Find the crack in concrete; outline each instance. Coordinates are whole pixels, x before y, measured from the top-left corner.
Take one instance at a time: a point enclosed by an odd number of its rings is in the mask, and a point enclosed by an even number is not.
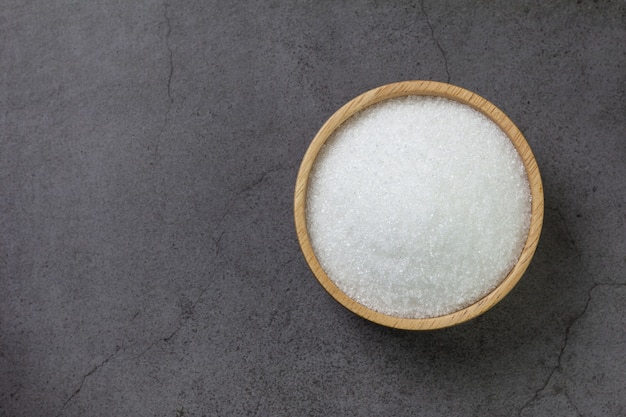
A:
[[[170,332],[167,336],[157,338],[138,354],[135,357],[136,360],[144,355],[160,342],[169,343],[174,337],[185,325],[193,316],[193,314],[189,315],[183,315],[180,319],[178,324],[174,330]],[[195,300],[191,305],[191,309],[195,310],[196,306],[200,303],[204,295],[208,290],[209,286],[205,286],[207,287],[202,288]],[[213,276],[217,270],[217,266],[207,275]],[[214,257],[211,261],[211,263],[215,261],[218,257],[217,252]]]
[[[157,160],[160,160],[159,147],[163,133],[169,124],[170,120],[170,113],[172,110],[172,105],[174,102],[174,97],[172,97],[172,79],[174,75],[174,52],[170,43],[170,39],[172,32],[172,21],[166,11],[170,8],[169,4],[165,3],[163,6],[163,17],[165,20],[165,25],[167,29],[165,33],[165,48],[167,49],[169,66],[169,71],[167,75],[167,95],[168,101],[167,108],[163,122],[163,124],[156,139],[154,147],[154,155]]]
[[[595,286],[595,284],[589,291],[586,303],[582,311],[569,322],[566,327],[565,332],[564,340],[559,351],[557,362],[548,375],[541,387],[537,389],[532,397],[522,406],[518,412],[518,416],[521,417],[524,410],[539,398],[540,394],[544,391],[557,371],[563,372],[562,363],[563,355],[568,345],[572,326],[585,314],[591,300],[591,292]]]
[[[220,251],[220,247],[221,241],[225,234],[226,233],[225,230],[222,230],[218,237],[213,239],[214,245],[215,245],[216,255],[219,255]]]
[[[165,3],[164,8],[164,17],[167,29],[165,37],[166,48],[168,52],[169,56],[169,71],[167,83],[167,95],[171,103],[173,100],[171,93],[171,86],[174,70],[173,55],[173,51],[170,44],[170,37],[172,30],[171,21],[168,15],[168,11],[169,5]]]
[[[433,40],[440,52],[444,61],[444,65],[447,76],[446,82],[450,84],[450,78],[451,80],[448,64],[447,55],[435,35],[434,29],[431,22],[428,14],[425,8],[425,0],[421,0],[421,9],[431,33],[431,39]]]
[[[287,166],[279,165],[268,169],[261,174],[256,180],[240,189],[231,200],[225,209],[219,223],[222,230],[217,239],[213,239],[216,246],[216,252],[211,262],[212,264],[220,255],[219,244],[225,233],[222,224],[235,201],[242,195],[249,192],[262,183],[273,173],[293,168],[292,166]],[[56,416],[60,417],[63,411],[66,407],[80,392],[86,380],[97,371],[108,363],[122,348],[117,348],[115,353],[111,355],[98,364],[82,377],[77,389],[66,399]],[[135,357],[136,360],[144,355],[160,342],[170,342],[191,318],[191,316],[182,317],[178,325],[167,336],[157,338],[152,342]],[[209,286],[202,288],[192,305],[192,309],[197,306],[208,289]],[[214,275],[218,267],[215,267],[209,275]],[[295,255],[293,258],[284,263],[287,264],[296,259]],[[140,312],[136,312],[131,321],[135,319]]]
[[[159,152],[160,140],[169,123],[169,117],[174,99],[172,95],[172,82],[174,71],[173,51],[170,44],[170,40],[172,29],[171,20],[168,14],[169,5],[166,3],[164,6],[163,16],[166,27],[165,40],[165,44],[168,55],[169,69],[167,80],[166,88],[168,100],[168,104],[163,123],[156,140],[154,150],[154,154],[157,159],[159,158]]]
[[[238,199],[241,196],[246,193],[251,191],[259,185],[263,183],[269,176],[269,175],[280,171],[294,168],[293,166],[289,166],[277,165],[263,172],[258,178],[248,185],[245,186],[235,193],[233,197],[228,203],[219,221],[220,227],[226,217],[229,213],[233,205]],[[219,242],[226,231],[222,231],[217,239],[214,239],[214,242]]]
[[[564,372],[563,365],[563,356],[570,340],[571,328],[586,314],[592,299],[592,294],[595,289],[602,286],[615,287],[626,286],[626,284],[618,283],[594,283],[589,289],[587,293],[587,298],[584,306],[581,312],[570,320],[565,329],[565,336],[557,358],[557,363],[550,372],[542,386],[536,390],[533,396],[522,406],[518,412],[518,416],[522,416],[523,411],[539,398],[541,393],[545,390],[548,385],[557,371]],[[579,416],[582,415],[575,404],[571,400],[565,389],[564,393],[568,400]]]
[[[572,326],[585,314],[589,306],[592,296],[592,292],[599,284],[594,284],[588,289],[587,298],[584,306],[580,313],[573,317],[566,325],[564,339],[559,351],[556,364],[549,373],[546,379],[540,388],[537,389],[534,394],[518,411],[518,416],[522,416],[523,411],[539,398],[540,394],[544,391],[558,370],[561,373],[563,370],[562,363],[563,355],[568,345]],[[562,223],[570,243],[575,251],[578,261],[587,275],[590,275],[588,270],[582,260],[582,254],[576,243],[561,212],[558,208],[552,208],[552,210],[556,212]]]
[[[582,414],[578,408],[574,403],[567,392],[567,390],[564,390],[563,392],[568,402],[574,409],[575,410],[578,417],[582,417]]]
[[[269,175],[280,171],[293,168],[290,166],[286,167],[282,165],[278,165],[269,169],[261,174],[258,179],[253,182],[249,185],[242,188],[236,195],[233,200],[236,200],[240,196],[245,193],[250,191],[263,182],[264,182]]]
[[[167,336],[158,338],[152,342],[144,349],[133,358],[137,359],[141,357],[154,347],[157,343],[162,342],[169,342],[182,327],[182,323],[178,323],[180,324]],[[185,320],[187,319],[183,319],[183,321]]]
[[[240,189],[229,202],[219,220],[219,225],[217,229],[221,230],[217,238],[213,238],[216,249],[214,256],[210,263],[213,263],[221,256],[220,243],[226,232],[223,228],[223,224],[226,217],[237,199],[244,194],[249,192],[262,183],[272,174],[284,170],[292,169],[294,166],[287,166],[279,165],[268,169],[261,174],[256,180]],[[135,356],[136,360],[144,355],[160,342],[168,342],[173,339],[176,335],[186,324],[193,316],[185,316],[180,318],[179,325],[165,337],[159,337],[152,342],[143,350],[139,354]],[[200,290],[200,292],[191,306],[192,309],[199,305],[204,295],[208,290],[208,285]],[[208,275],[213,276],[217,270],[216,265]],[[285,265],[298,258],[296,256],[284,263]]]
[[[287,260],[288,261],[283,262],[277,266],[277,269],[281,269],[292,262],[300,258],[301,255],[298,251],[298,253]]]
[[[103,367],[119,353],[122,349],[119,347],[117,347],[115,352],[93,367],[90,371],[83,375],[77,387],[70,396],[66,399],[57,413],[55,417],[60,417],[63,411],[66,407],[81,391],[85,383],[85,381],[97,371]]]
[[[576,253],[578,261],[583,268],[584,272],[591,277],[591,275],[586,265],[583,261],[582,252],[579,248],[574,238],[564,217],[561,212],[558,208],[551,209],[555,211],[558,215],[562,222],[569,240]]]

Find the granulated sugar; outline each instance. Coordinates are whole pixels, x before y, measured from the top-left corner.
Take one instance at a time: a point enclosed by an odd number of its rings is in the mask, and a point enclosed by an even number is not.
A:
[[[466,105],[443,98],[410,96],[385,101],[369,108],[352,117],[329,138],[317,158],[310,177],[307,200],[307,227],[315,254],[330,279],[351,298],[376,311],[397,317],[412,318],[436,317],[464,308],[486,295],[502,281],[517,261],[527,237],[530,221],[530,189],[522,161],[509,139],[490,119]]]

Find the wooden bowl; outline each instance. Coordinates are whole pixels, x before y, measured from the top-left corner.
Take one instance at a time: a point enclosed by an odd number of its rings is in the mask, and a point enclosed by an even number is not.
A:
[[[504,113],[487,100],[465,89],[445,83],[430,81],[405,81],[386,85],[373,89],[355,98],[336,111],[324,124],[314,138],[307,151],[300,166],[295,189],[294,208],[296,231],[302,251],[310,268],[323,287],[341,304],[359,316],[379,324],[395,328],[414,330],[427,330],[448,327],[467,321],[485,312],[501,300],[517,283],[527,268],[536,249],[543,222],[544,203],[542,182],[536,161],[528,144],[520,131]],[[349,297],[329,278],[317,259],[311,244],[307,228],[306,215],[307,192],[310,174],[316,158],[323,145],[340,125],[358,112],[381,101],[407,95],[444,97],[468,105],[482,113],[494,122],[507,135],[518,152],[524,164],[530,186],[531,198],[531,220],[527,239],[517,263],[499,285],[484,297],[465,308],[449,314],[431,318],[407,318],[395,317],[372,310]]]

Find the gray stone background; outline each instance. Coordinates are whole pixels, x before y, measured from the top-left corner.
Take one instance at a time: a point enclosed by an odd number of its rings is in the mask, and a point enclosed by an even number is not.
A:
[[[626,3],[622,1],[310,1],[42,1],[5,0],[0,13],[0,416],[626,416]],[[481,317],[456,327],[429,333],[391,330],[362,320],[336,303],[313,278],[299,250],[292,221],[292,197],[298,165],[317,128],[343,103],[372,87],[405,79],[445,80],[476,92],[496,104],[517,123],[535,152],[544,180],[546,202],[545,225],[536,256],[522,281],[501,303]]]

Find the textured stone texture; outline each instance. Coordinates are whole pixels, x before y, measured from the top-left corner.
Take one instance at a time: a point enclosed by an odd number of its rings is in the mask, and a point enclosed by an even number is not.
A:
[[[8,0],[0,14],[0,416],[242,416],[484,415],[505,416],[626,416],[626,4],[622,1],[488,2],[434,1],[273,2],[269,1],[93,2]],[[445,80],[477,92],[504,110],[526,134],[543,174],[547,209],[543,234],[535,259],[517,288],[495,308],[467,324],[441,331],[414,333],[383,328],[358,318],[331,299],[311,275],[299,251],[292,220],[292,194],[299,162],[317,129],[341,104],[372,87],[404,79]]]

